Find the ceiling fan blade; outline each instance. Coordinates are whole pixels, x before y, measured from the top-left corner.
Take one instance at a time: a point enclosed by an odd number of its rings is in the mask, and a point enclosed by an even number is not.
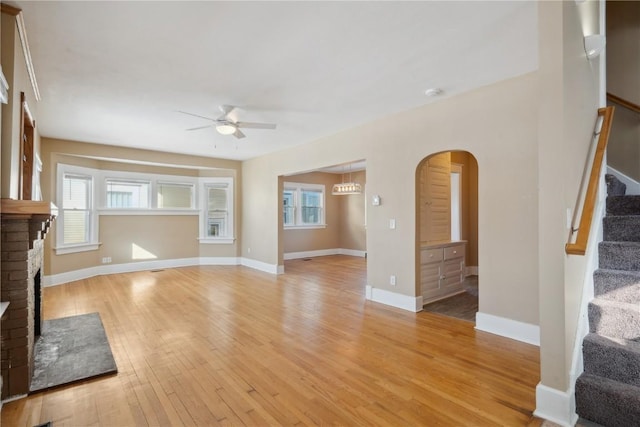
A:
[[[243,128],[262,129],[276,129],[276,124],[265,123],[245,122],[238,122],[234,124],[239,128]]]
[[[203,116],[196,114],[183,111],[179,110],[177,110],[177,112],[188,115],[205,119],[210,121],[217,122],[217,120],[209,117]]]
[[[202,126],[191,128],[186,129],[186,131],[200,130],[201,129],[212,127],[214,125],[205,125],[207,126]]]
[[[237,114],[238,108],[234,106],[228,105],[221,105],[219,108],[223,114],[218,117],[219,122],[221,120],[230,121],[234,123],[237,121]]]
[[[236,130],[233,135],[238,139],[244,138],[246,135],[239,130],[241,129],[236,129]]]

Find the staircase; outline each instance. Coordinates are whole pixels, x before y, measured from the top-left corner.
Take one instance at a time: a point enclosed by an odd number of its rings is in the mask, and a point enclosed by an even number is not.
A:
[[[575,389],[576,411],[581,418],[607,426],[640,426],[640,196],[625,195],[626,186],[612,176],[607,175],[607,189],[606,214],[603,225],[604,240],[599,244],[599,268],[594,274],[594,299],[589,303],[588,312],[590,333],[584,338],[583,345],[584,373],[577,379]]]

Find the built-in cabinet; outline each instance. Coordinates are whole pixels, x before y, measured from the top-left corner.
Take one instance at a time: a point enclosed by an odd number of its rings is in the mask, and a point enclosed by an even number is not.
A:
[[[423,245],[421,248],[420,263],[421,269],[421,290],[423,299],[423,303],[426,303],[449,296],[463,291],[463,283],[465,275],[465,248],[466,242],[462,241],[458,241],[429,245]]]

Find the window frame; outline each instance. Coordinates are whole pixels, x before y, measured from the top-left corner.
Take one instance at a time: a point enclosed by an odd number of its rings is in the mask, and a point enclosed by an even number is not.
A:
[[[151,179],[129,178],[124,176],[120,177],[115,177],[111,174],[107,175],[103,179],[104,187],[100,192],[103,199],[103,209],[114,210],[150,210],[154,208],[152,197],[155,187]],[[138,184],[142,185],[143,184],[147,186],[146,207],[112,207],[108,206],[109,196],[108,198],[109,186],[112,183],[120,183],[124,185]]]
[[[59,206],[58,215],[56,222],[56,245],[55,250],[57,255],[67,254],[88,251],[97,250],[100,244],[97,239],[99,234],[97,212],[95,204],[96,196],[96,178],[92,169],[76,166],[62,164],[58,164],[56,174],[57,172],[56,198]],[[66,175],[73,175],[88,178],[89,182],[88,207],[88,219],[87,242],[68,244],[64,243],[64,220],[65,216],[64,201],[64,181]]]
[[[155,196],[154,203],[154,208],[162,211],[169,210],[192,210],[196,209],[196,186],[194,182],[188,182],[172,180],[159,179],[155,181],[153,195]],[[190,206],[185,208],[186,207],[159,207],[159,190],[162,185],[190,188]]]
[[[282,210],[283,217],[282,224],[284,229],[315,229],[326,228],[326,186],[323,184],[301,183],[291,182],[284,182],[282,194],[282,199],[284,200],[284,192],[289,191],[293,192],[294,207],[293,220],[293,224],[286,224],[284,221],[284,202],[282,204]],[[303,222],[302,208],[301,204],[303,199],[302,195],[303,191],[320,192],[319,221],[316,223],[309,223]]]
[[[199,226],[199,242],[205,244],[231,244],[235,242],[235,233],[234,218],[235,214],[234,177],[209,177],[200,179],[200,206],[199,213],[200,217]],[[208,189],[212,187],[220,186],[225,185],[226,189],[227,222],[226,226],[227,234],[222,236],[210,236],[208,233],[209,224],[208,203]]]

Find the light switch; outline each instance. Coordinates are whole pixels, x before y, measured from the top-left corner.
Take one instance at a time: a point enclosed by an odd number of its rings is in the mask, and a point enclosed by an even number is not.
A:
[[[390,219],[389,222],[389,228],[391,229],[395,229],[396,227],[396,220],[394,219]]]

